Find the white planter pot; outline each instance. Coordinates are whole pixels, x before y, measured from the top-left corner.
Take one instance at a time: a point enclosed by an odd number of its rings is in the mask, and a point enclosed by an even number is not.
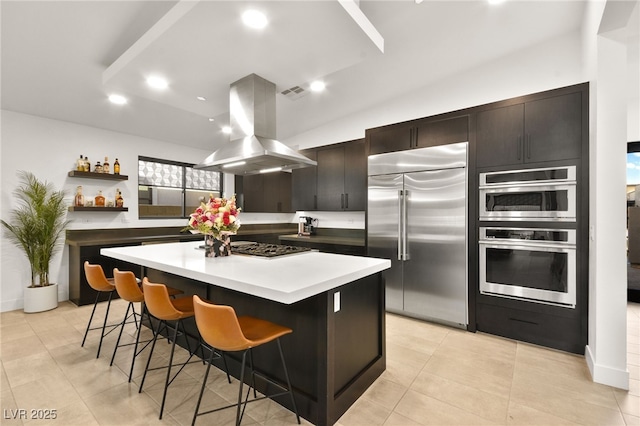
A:
[[[24,289],[24,313],[33,313],[46,311],[54,309],[58,306],[58,284],[53,284],[43,287],[28,287]]]

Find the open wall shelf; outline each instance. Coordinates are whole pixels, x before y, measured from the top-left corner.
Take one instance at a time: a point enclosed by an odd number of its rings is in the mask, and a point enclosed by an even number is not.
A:
[[[124,212],[128,211],[128,207],[87,207],[73,206],[69,206],[68,209],[70,211],[80,211],[103,212]]]
[[[79,171],[73,170],[68,173],[69,177],[98,179],[107,180],[128,180],[128,176],[120,174],[100,173]]]

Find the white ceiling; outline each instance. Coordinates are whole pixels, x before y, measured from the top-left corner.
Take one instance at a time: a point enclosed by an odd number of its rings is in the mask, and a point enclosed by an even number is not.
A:
[[[275,83],[279,92],[296,85],[307,89],[312,79],[324,79],[328,89],[320,94],[309,93],[295,100],[277,94],[277,134],[282,140],[408,92],[444,77],[580,28],[586,4],[582,1],[511,1],[493,7],[484,0],[465,1],[395,0],[388,1],[360,0],[360,9],[385,40],[383,54],[336,0],[312,1],[218,1],[182,2],[170,1],[1,1],[2,108],[211,150],[230,137],[220,132],[220,126],[228,122],[228,90],[231,83],[253,72]],[[263,11],[270,21],[266,29],[257,32],[241,25],[240,13],[251,6]],[[161,93],[147,87],[143,79],[152,73],[167,77],[170,87]],[[120,92],[130,100],[124,107],[108,103],[107,94]],[[206,96],[206,102],[196,100],[196,96]]]

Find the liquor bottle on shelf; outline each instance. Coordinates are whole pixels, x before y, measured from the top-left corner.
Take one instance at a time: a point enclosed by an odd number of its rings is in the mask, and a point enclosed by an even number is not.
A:
[[[102,165],[102,172],[107,174],[110,173],[110,165],[108,161],[108,157],[105,156],[104,161]]]
[[[94,172],[97,173],[102,173],[103,171],[102,165],[101,164],[98,160],[94,168]]]
[[[84,159],[84,171],[86,172],[90,172],[91,170],[90,162],[89,161],[88,157],[85,156]]]
[[[98,207],[104,207],[105,205],[105,198],[102,194],[102,191],[99,191],[97,196],[95,198],[95,206]]]
[[[84,196],[82,192],[82,186],[77,186],[76,194],[74,198],[74,206],[79,207],[83,207],[85,204],[85,200]]]
[[[116,190],[115,206],[119,208],[125,207],[124,206],[124,201],[121,193],[119,189]]]
[[[76,161],[76,170],[79,171],[84,171],[84,159],[82,155],[82,153],[79,158]]]
[[[116,158],[113,167],[113,173],[117,175],[121,174],[120,173],[120,164],[118,160],[118,158]]]

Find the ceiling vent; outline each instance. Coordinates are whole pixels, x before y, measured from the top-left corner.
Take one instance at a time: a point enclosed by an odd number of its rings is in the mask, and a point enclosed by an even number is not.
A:
[[[296,100],[308,94],[308,91],[304,90],[302,87],[298,86],[294,86],[281,92],[281,94],[291,100]]]

